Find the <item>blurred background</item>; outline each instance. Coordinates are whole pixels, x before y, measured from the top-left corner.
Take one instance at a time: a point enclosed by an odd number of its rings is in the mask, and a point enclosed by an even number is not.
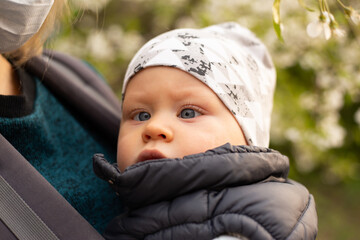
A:
[[[268,47],[277,68],[278,76],[272,120],[271,147],[280,151],[289,157],[291,166],[290,178],[303,183],[315,197],[319,219],[319,232],[318,239],[360,239],[360,71],[360,16],[354,11],[348,17],[338,0],[327,0],[328,7],[337,23],[333,25],[330,39],[328,27],[319,22],[319,0],[284,0],[280,2],[280,12],[283,43],[279,40],[273,27],[272,8],[274,2],[269,0],[105,0],[72,0],[70,5],[71,15],[63,24],[59,31],[48,44],[48,47],[82,58],[92,64],[104,77],[120,98],[121,94],[121,84],[127,65],[136,50],[149,39],[165,31],[180,27],[202,27],[226,21],[235,21],[255,32]],[[344,4],[360,11],[360,0],[344,0]],[[315,11],[309,11],[303,7],[302,3]],[[319,34],[316,38],[308,36]]]

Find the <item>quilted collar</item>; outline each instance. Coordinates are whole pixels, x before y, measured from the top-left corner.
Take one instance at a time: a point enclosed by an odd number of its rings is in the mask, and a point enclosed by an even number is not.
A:
[[[93,164],[94,170],[97,176],[111,183],[111,185],[127,206],[131,208],[136,208],[157,202],[172,199],[178,196],[201,189],[207,189],[209,190],[220,189],[231,186],[238,186],[271,180],[282,181],[287,178],[289,167],[289,161],[287,157],[274,150],[267,148],[262,148],[251,146],[233,146],[228,143],[217,148],[202,153],[186,156],[183,158],[152,160],[138,163],[128,168],[123,172],[119,171],[115,164],[111,164],[106,160],[102,154],[95,154],[93,158]]]

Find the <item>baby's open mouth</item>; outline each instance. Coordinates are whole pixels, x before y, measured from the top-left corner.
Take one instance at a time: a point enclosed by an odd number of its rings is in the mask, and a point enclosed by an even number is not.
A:
[[[141,162],[149,160],[159,159],[166,158],[166,156],[159,151],[154,149],[152,150],[145,150],[140,153],[137,159],[137,162]]]

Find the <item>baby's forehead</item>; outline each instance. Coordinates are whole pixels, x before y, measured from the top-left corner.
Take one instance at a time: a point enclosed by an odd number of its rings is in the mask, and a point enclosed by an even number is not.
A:
[[[212,92],[216,97],[216,93],[207,85],[189,73],[181,69],[175,67],[159,66],[149,67],[143,69],[137,73],[130,79],[128,84],[124,92],[124,96],[130,94],[134,96],[143,96],[150,93],[154,92],[157,94],[163,94],[167,92],[170,92],[178,98],[180,99],[199,93],[199,94],[205,89]]]

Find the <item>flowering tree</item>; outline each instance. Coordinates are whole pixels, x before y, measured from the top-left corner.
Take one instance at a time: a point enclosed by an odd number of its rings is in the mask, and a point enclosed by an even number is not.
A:
[[[301,71],[300,76],[304,79],[299,79],[298,88],[303,88],[295,98],[297,119],[302,119],[303,123],[279,120],[275,117],[280,125],[284,124],[280,132],[274,134],[282,146],[281,133],[285,133],[285,138],[290,142],[290,147],[298,170],[305,172],[316,171],[322,175],[324,181],[331,183],[347,179],[357,179],[359,175],[359,168],[358,155],[360,114],[359,101],[359,87],[360,83],[359,72],[359,47],[359,31],[360,15],[352,6],[347,6],[339,0],[329,3],[325,0],[318,0],[318,11],[312,10],[315,8],[306,6],[303,1],[299,0],[300,5],[315,16],[314,20],[310,21],[306,28],[306,33],[310,38],[306,41],[299,41],[300,37],[292,44],[302,44],[292,48],[299,52],[299,57],[289,67],[281,68],[280,72],[285,70],[286,75],[299,65]],[[280,0],[275,0],[273,7],[273,17],[274,27],[280,40],[283,40],[282,33],[283,26],[280,20]],[[285,12],[285,21],[291,21],[293,17],[289,17]],[[288,41],[293,41],[291,35]],[[322,37],[320,41],[314,38]],[[277,66],[285,66],[284,63]],[[292,78],[298,78],[293,74]],[[281,102],[277,106],[281,108]],[[274,116],[285,116],[282,114]],[[289,80],[285,78],[284,82]],[[284,113],[288,110],[284,109]]]
[[[326,40],[330,39],[332,35],[336,37],[342,37],[346,34],[345,30],[341,29],[334,16],[331,12],[331,9],[327,1],[328,0],[318,0],[318,6],[319,12],[318,19],[307,26],[307,32],[310,37],[317,37],[323,33]],[[359,25],[360,21],[360,16],[358,12],[352,6],[348,6],[344,4],[341,0],[336,0],[339,5],[343,10],[346,17],[352,21],[354,25]],[[279,39],[283,41],[282,37],[281,32],[282,25],[280,21],[280,0],[275,0],[273,6],[273,17],[274,27]],[[306,6],[303,0],[298,0],[299,4],[306,10],[312,12],[316,11],[312,8]]]
[[[120,94],[121,80],[127,64],[134,53],[146,40],[160,33],[176,27],[200,27],[225,21],[236,21],[256,32],[269,48],[278,71],[278,79],[274,109],[271,146],[282,150],[289,155],[297,172],[304,173],[316,172],[321,175],[324,181],[331,183],[360,177],[358,158],[360,154],[360,129],[360,73],[359,29],[360,15],[355,9],[359,9],[359,1],[353,0],[346,5],[339,0],[321,0],[309,2],[288,0],[279,1],[227,0],[146,0],[127,1],[92,0],[72,0],[73,9],[83,9],[73,11],[75,21],[72,27],[68,26],[54,43],[56,49],[67,52],[85,59],[97,67],[109,81],[114,90]]]

